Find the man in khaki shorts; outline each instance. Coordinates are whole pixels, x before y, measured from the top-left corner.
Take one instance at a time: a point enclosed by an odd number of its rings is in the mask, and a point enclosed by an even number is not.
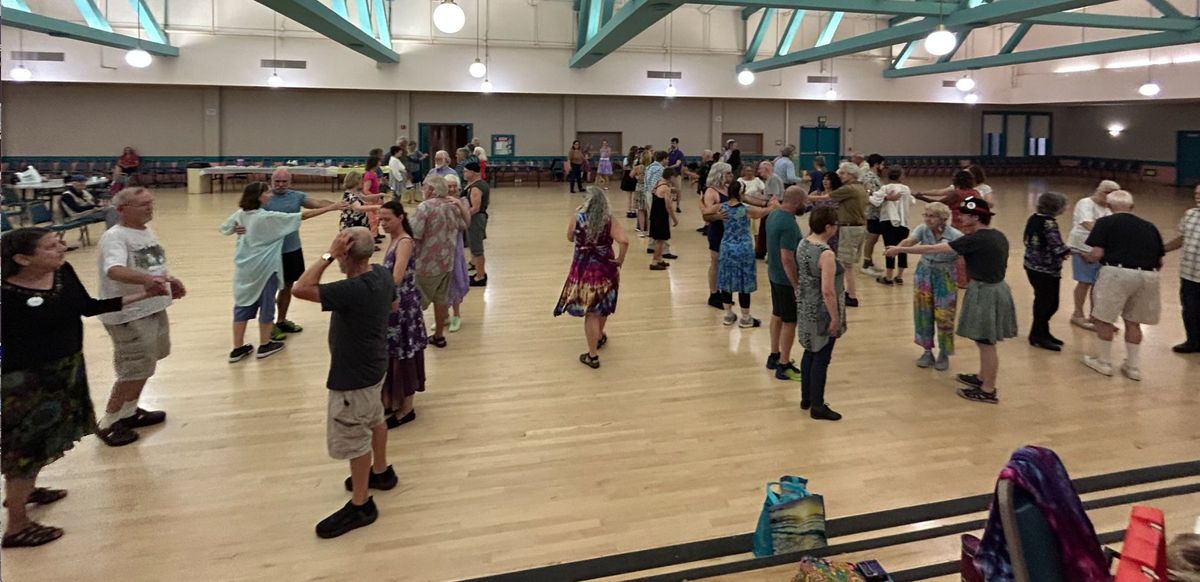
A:
[[[854,163],[842,162],[836,172],[844,185],[825,196],[810,195],[807,200],[814,202],[831,200],[837,202],[837,212],[839,221],[837,259],[845,269],[844,278],[846,293],[845,305],[850,308],[859,306],[855,276],[856,266],[862,258],[862,251],[867,234],[865,213],[868,202],[868,193],[860,181],[864,170]]]
[[[98,421],[97,436],[107,445],[116,447],[129,444],[140,438],[133,429],[163,423],[167,414],[162,411],[149,411],[138,407],[139,398],[149,378],[155,373],[157,362],[170,354],[169,323],[166,310],[173,300],[182,298],[187,291],[181,281],[168,273],[165,252],[147,223],[153,219],[154,198],[148,189],[137,187],[123,190],[114,197],[111,204],[118,212],[119,222],[103,234],[99,242],[98,260],[101,298],[119,297],[145,290],[169,288],[169,295],[153,297],[128,306],[123,310],[99,316],[114,343],[113,357],[116,379],[103,416]]]
[[[454,254],[457,250],[457,239],[467,227],[467,222],[457,201],[447,195],[449,191],[445,179],[439,176],[431,175],[426,177],[423,186],[424,200],[411,216],[412,235],[418,242],[415,260],[415,283],[422,296],[422,308],[434,305],[435,332],[428,342],[438,348],[447,346],[444,332],[449,312],[448,296],[450,275],[454,265]]]
[[[1092,355],[1084,356],[1083,363],[1095,371],[1106,376],[1112,376],[1111,356],[1117,318],[1125,320],[1125,340],[1127,356],[1119,370],[1131,380],[1141,380],[1139,365],[1140,344],[1143,338],[1140,324],[1157,324],[1160,316],[1159,270],[1162,265],[1165,249],[1161,234],[1153,224],[1132,214],[1133,198],[1129,192],[1118,190],[1108,194],[1106,200],[1113,213],[1096,221],[1085,243],[1091,247],[1091,259],[1099,263],[1101,268],[1092,292],[1092,317],[1096,324],[1097,341]]]
[[[356,226],[338,234],[327,253],[308,267],[294,285],[292,293],[297,298],[320,303],[323,311],[332,312],[328,339],[331,359],[328,377],[327,440],[328,452],[334,459],[349,460],[351,475],[345,482],[346,490],[353,492],[351,501],[316,525],[317,536],[328,539],[371,524],[378,518],[378,511],[367,489],[391,490],[399,480],[386,459],[387,431],[381,392],[387,366],[387,323],[395,291],[391,270],[369,263],[375,246],[370,230]],[[326,284],[320,283],[324,270],[335,261],[346,276],[344,280]]]

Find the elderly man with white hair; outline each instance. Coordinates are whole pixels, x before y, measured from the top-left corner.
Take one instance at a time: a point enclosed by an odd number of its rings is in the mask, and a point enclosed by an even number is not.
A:
[[[1067,243],[1072,253],[1072,276],[1077,283],[1073,292],[1074,308],[1070,321],[1074,325],[1090,330],[1095,329],[1090,317],[1085,315],[1084,306],[1099,273],[1100,265],[1090,259],[1091,248],[1086,244],[1086,240],[1096,222],[1101,218],[1112,215],[1106,200],[1107,194],[1121,189],[1119,184],[1110,180],[1102,180],[1091,195],[1080,200],[1074,205],[1072,224]]]
[[[846,307],[857,307],[859,303],[856,291],[855,267],[861,259],[867,233],[865,213],[869,200],[868,194],[865,188],[860,182],[863,170],[857,163],[844,162],[838,167],[837,174],[844,184],[827,195],[809,195],[809,202],[832,200],[838,203],[837,212],[839,221],[837,259],[845,268]]]
[[[428,175],[442,177],[456,173],[455,169],[449,166],[451,158],[449,153],[444,150],[440,150],[435,153],[434,160],[434,166],[428,173]]]
[[[790,144],[781,149],[780,155],[773,162],[773,171],[781,180],[784,188],[799,184],[802,178],[796,173],[795,164],[791,158],[795,153],[795,146]]]
[[[1153,224],[1132,214],[1133,198],[1129,192],[1118,190],[1107,194],[1106,201],[1113,214],[1097,220],[1085,242],[1091,247],[1090,258],[1101,265],[1092,294],[1093,307],[1092,318],[1096,326],[1097,340],[1092,354],[1083,358],[1085,365],[1104,376],[1113,375],[1111,363],[1115,325],[1119,317],[1125,321],[1126,358],[1119,370],[1131,380],[1140,380],[1139,351],[1143,337],[1140,324],[1158,324],[1161,309],[1159,272],[1166,251],[1161,234]]]
[[[366,227],[351,227],[339,233],[326,253],[308,267],[294,286],[293,293],[297,298],[320,303],[322,310],[331,312],[329,335],[330,366],[327,378],[327,450],[332,459],[349,461],[351,475],[345,482],[346,489],[352,492],[351,501],[315,526],[318,537],[329,539],[372,523],[378,518],[378,511],[367,489],[390,490],[396,486],[398,478],[386,460],[387,430],[382,399],[382,388],[389,360],[387,350],[387,326],[396,287],[391,271],[381,265],[369,263],[375,247],[373,236]],[[335,260],[344,276],[343,280],[321,285],[322,274]]]
[[[424,200],[411,216],[412,236],[418,242],[415,261],[415,280],[422,297],[422,308],[433,303],[435,316],[435,334],[429,338],[429,343],[443,349],[447,344],[444,334],[450,307],[449,292],[457,245],[467,224],[457,200],[449,196],[446,178],[429,174],[424,183]]]

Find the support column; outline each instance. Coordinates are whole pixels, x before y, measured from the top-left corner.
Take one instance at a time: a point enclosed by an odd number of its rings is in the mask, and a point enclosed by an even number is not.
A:
[[[710,101],[711,105],[710,126],[710,135],[709,142],[715,146],[715,151],[723,151],[724,145],[722,140],[723,128],[723,102],[719,99],[714,99]]]
[[[203,150],[202,155],[206,157],[218,157],[222,156],[221,139],[221,89],[217,87],[204,87],[202,99],[203,131]]]
[[[562,141],[557,155],[564,155],[570,147],[575,138],[577,132],[576,111],[576,97],[572,95],[564,95],[562,105]]]
[[[411,93],[406,91],[396,92],[395,103],[395,139],[406,135],[410,140],[418,138],[415,134],[411,117]]]

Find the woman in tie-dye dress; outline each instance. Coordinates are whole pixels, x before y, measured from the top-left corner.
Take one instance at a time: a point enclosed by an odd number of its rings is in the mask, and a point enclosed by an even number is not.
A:
[[[608,317],[616,311],[619,283],[619,270],[626,256],[628,240],[619,223],[612,220],[607,197],[600,188],[589,186],[586,191],[589,197],[572,218],[567,230],[567,239],[575,244],[573,261],[564,287],[554,311],[555,317],[564,313],[583,318],[588,351],[579,356],[580,362],[592,368],[601,366],[597,351],[608,341],[604,329]],[[619,251],[614,258],[613,242],[619,246]]]

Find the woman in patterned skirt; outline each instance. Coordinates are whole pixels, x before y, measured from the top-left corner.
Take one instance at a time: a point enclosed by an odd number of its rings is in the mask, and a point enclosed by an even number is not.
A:
[[[564,313],[583,318],[588,351],[579,357],[580,362],[594,369],[600,366],[598,351],[608,341],[604,329],[608,318],[616,309],[619,284],[619,271],[625,259],[629,242],[619,223],[612,220],[607,198],[601,189],[590,185],[587,189],[588,198],[571,219],[567,232],[567,239],[575,244],[572,264],[554,313],[556,317]],[[614,258],[613,242],[619,244],[619,251]]]
[[[921,368],[933,367],[940,372],[949,368],[949,356],[954,353],[954,332],[957,304],[957,253],[949,252],[940,254],[933,253],[922,255],[914,273],[913,317],[914,325],[914,342],[925,350],[915,364]],[[923,224],[917,226],[906,240],[900,242],[898,246],[904,248],[916,245],[934,245],[955,240],[964,235],[949,224],[951,212],[947,206],[939,202],[931,202],[925,207]],[[941,348],[935,361],[933,351],[935,340],[935,327],[937,343]]]
[[[611,160],[612,151],[606,139],[602,140],[599,152],[599,160],[597,170],[597,178],[596,183],[601,186],[604,190],[608,190],[608,183],[610,178],[613,174],[613,168]]]
[[[767,207],[753,207],[742,203],[743,189],[731,185],[727,201],[718,206],[724,225],[724,231],[720,246],[717,274],[717,286],[720,293],[725,314],[722,323],[727,326],[737,323],[742,328],[761,327],[761,320],[752,317],[750,313],[751,294],[757,289],[756,272],[757,267],[753,240],[750,234],[750,219],[760,219],[779,206],[778,199],[774,199]],[[733,292],[738,292],[738,300],[742,315],[740,320],[733,310]]]
[[[4,349],[0,386],[3,414],[0,418],[0,470],[5,478],[5,505],[8,513],[2,543],[3,548],[40,546],[62,537],[63,529],[31,522],[26,512],[26,504],[47,505],[65,498],[67,491],[35,487],[39,470],[58,459],[79,440],[95,430],[96,420],[90,396],[82,348],[83,330],[81,318],[120,310],[126,305],[156,295],[168,293],[163,283],[153,280],[143,292],[101,300],[91,298],[70,264],[65,262],[66,247],[51,230],[41,228],[24,228],[11,231],[0,238],[3,320],[0,342]]]
[[[415,284],[415,244],[405,210],[400,202],[394,200],[381,205],[380,226],[392,238],[382,265],[392,271],[396,289],[396,295],[389,318],[387,336],[389,361],[382,393],[388,429],[395,428],[416,418],[413,402],[415,392],[424,392],[425,380],[424,351],[428,343],[421,307],[421,298]]]

